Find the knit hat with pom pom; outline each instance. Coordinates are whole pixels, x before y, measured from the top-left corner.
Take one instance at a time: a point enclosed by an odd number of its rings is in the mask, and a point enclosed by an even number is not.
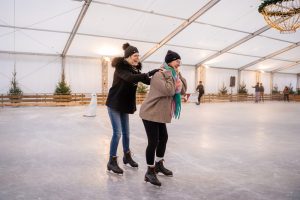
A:
[[[129,43],[125,43],[124,45],[123,43],[124,57],[125,58],[127,58],[135,53],[138,53],[139,52],[137,48],[133,46],[132,47]]]

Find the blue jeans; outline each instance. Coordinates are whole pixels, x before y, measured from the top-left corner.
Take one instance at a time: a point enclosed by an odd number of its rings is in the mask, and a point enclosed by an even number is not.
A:
[[[128,152],[129,150],[129,115],[126,113],[122,113],[113,109],[109,107],[107,107],[109,116],[111,121],[113,132],[113,133],[110,146],[110,157],[115,156],[117,155],[117,151],[119,140],[121,136],[121,132],[122,133],[122,137],[123,149],[124,152]]]

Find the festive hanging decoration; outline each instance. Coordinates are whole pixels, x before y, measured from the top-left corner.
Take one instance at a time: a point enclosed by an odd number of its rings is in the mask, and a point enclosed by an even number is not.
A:
[[[264,17],[265,21],[272,27],[280,31],[280,33],[294,33],[300,26],[300,0],[262,0],[262,2],[258,10]]]

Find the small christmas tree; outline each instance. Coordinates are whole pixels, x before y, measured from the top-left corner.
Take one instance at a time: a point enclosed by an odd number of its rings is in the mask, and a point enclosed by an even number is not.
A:
[[[290,83],[288,88],[289,90],[289,94],[294,94],[295,92],[294,90],[293,92],[293,87],[291,83]]]
[[[228,91],[223,81],[223,84],[221,88],[219,90],[219,94],[224,95],[226,95]]]
[[[139,81],[137,89],[137,93],[139,93],[143,94],[147,93],[148,89],[147,90],[148,87],[144,84],[140,82]]]
[[[17,74],[15,70],[13,73],[13,77],[11,81],[11,85],[8,93],[9,96],[19,96],[23,94],[23,93],[19,86],[18,87],[18,83],[16,79],[16,74]]]
[[[277,84],[276,83],[272,90],[272,94],[279,94],[279,92]]]
[[[248,90],[246,88],[246,84],[243,82],[244,83],[240,84],[238,91],[239,94],[248,94]]]
[[[71,90],[70,88],[65,81],[65,77],[63,72],[62,77],[62,79],[58,84],[56,87],[54,94],[57,95],[69,95],[71,94]]]

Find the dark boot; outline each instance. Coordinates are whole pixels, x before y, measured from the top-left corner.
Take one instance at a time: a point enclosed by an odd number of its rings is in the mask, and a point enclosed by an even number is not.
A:
[[[130,166],[133,167],[138,167],[138,164],[133,160],[131,156],[131,152],[129,151],[125,153],[124,151],[123,163],[125,164],[128,164],[128,162]]]
[[[117,157],[110,157],[109,161],[107,165],[107,169],[108,171],[112,171],[117,174],[123,174],[123,170],[118,166]]]
[[[155,172],[155,167],[149,167],[148,165],[148,169],[145,175],[144,181],[145,180],[147,182],[149,182],[154,185],[159,186],[161,186],[161,182],[158,179]]]
[[[173,172],[165,168],[163,164],[164,160],[164,159],[160,160],[159,162],[155,162],[155,169],[156,173],[159,173],[160,172],[167,176],[173,176]]]

